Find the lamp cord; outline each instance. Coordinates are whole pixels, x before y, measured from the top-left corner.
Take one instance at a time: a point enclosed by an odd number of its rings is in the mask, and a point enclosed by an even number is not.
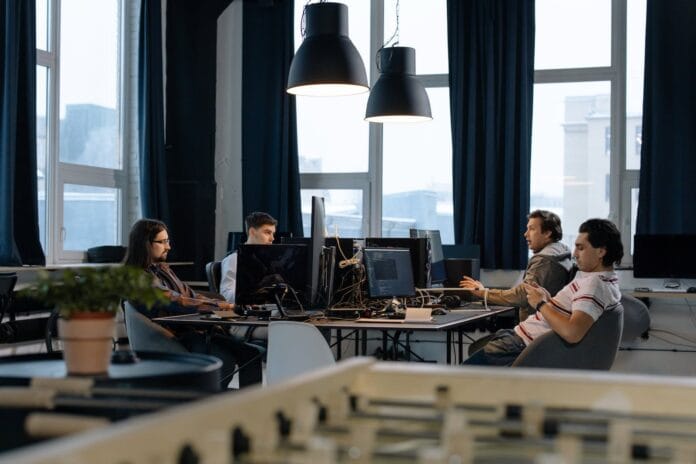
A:
[[[399,44],[400,38],[400,0],[397,0],[396,3],[395,11],[396,25],[394,33],[392,35],[384,44],[380,49],[388,46],[392,40],[396,39],[392,45],[395,46]]]
[[[400,0],[397,0],[395,10],[396,26],[394,32],[390,38],[379,48],[375,56],[375,62],[378,72],[382,73],[379,56],[380,57],[382,50],[390,45],[394,47],[398,45],[400,41]],[[391,42],[396,39],[393,43]]]

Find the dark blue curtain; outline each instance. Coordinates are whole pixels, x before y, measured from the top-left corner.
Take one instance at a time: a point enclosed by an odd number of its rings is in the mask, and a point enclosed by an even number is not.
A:
[[[637,234],[696,234],[696,3],[692,0],[647,0],[645,72],[639,202],[637,221]]]
[[[143,217],[154,218],[169,222],[167,185],[167,167],[164,140],[164,106],[162,28],[161,19],[161,0],[142,0],[140,14],[138,70],[139,74],[138,95],[140,176],[140,196]]]
[[[0,78],[0,265],[45,264],[45,258],[39,239],[36,144],[36,75],[35,0],[3,0],[0,6],[0,62],[2,67]]]
[[[522,234],[525,229],[529,207],[535,16],[533,0],[447,0],[451,121],[453,150],[453,191],[455,244],[480,245],[482,268],[523,269],[526,265],[528,252]]]
[[[278,0],[274,2],[245,1],[243,17],[243,76],[242,123],[243,215],[255,211],[266,211],[279,221],[278,230],[290,232],[300,237],[302,233],[300,197],[299,165],[297,143],[295,97],[285,92],[289,68],[294,52],[294,2],[290,0]]]
[[[167,192],[169,205],[169,216],[168,225],[175,244],[170,255],[170,260],[195,262],[192,273],[177,267],[177,275],[186,280],[205,280],[204,265],[214,259],[216,190],[215,173],[216,89],[217,19],[229,4],[231,0],[166,0],[166,125],[165,138]]]

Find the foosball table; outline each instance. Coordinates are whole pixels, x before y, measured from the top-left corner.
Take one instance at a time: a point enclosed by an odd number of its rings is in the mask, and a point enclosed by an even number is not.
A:
[[[70,437],[55,440],[1,456],[11,463],[111,463],[115,464],[194,463],[421,463],[425,464],[484,463],[563,463],[626,462],[679,463],[696,462],[696,379],[618,374],[603,372],[457,367],[439,365],[377,362],[369,358],[352,358],[329,368],[318,370],[279,385],[222,394]]]

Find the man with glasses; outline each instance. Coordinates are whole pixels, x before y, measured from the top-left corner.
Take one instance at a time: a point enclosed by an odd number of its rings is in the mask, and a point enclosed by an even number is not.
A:
[[[193,291],[187,284],[181,281],[166,263],[167,256],[171,248],[168,230],[163,222],[151,219],[141,219],[134,224],[130,232],[128,248],[124,264],[140,268],[153,276],[155,286],[162,289],[170,300],[170,304],[157,306],[149,311],[133,302],[137,309],[150,318],[189,313],[195,313],[202,309],[232,310],[234,305],[223,300],[214,299]],[[234,372],[235,365],[240,365],[239,386],[243,387],[261,382],[261,348],[245,343],[221,331],[207,339],[206,334],[189,327],[177,330],[174,334],[180,342],[192,352],[209,353],[221,359],[223,363],[221,377],[225,379]]]

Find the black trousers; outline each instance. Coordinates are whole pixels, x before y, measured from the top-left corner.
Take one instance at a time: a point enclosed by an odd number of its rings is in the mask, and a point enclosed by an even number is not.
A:
[[[246,342],[233,336],[216,333],[208,334],[196,331],[191,331],[178,337],[182,344],[191,352],[205,354],[209,354],[218,358],[222,361],[221,380],[221,388],[225,389],[231,380],[236,369],[240,368],[239,373],[239,388],[261,383],[262,379],[262,364],[264,348]]]

